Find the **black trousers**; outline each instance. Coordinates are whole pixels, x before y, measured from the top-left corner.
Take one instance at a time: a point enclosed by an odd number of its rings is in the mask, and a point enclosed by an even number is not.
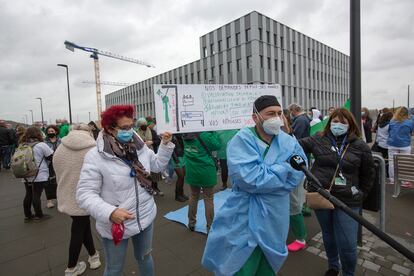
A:
[[[224,187],[227,187],[228,176],[228,172],[227,159],[220,159],[221,176],[222,182]]]
[[[184,187],[185,171],[185,167],[181,167],[183,168],[175,168],[174,171],[176,172],[177,176],[177,178],[175,186],[175,195],[178,196],[183,196],[184,194]]]
[[[90,216],[71,216],[72,220],[71,233],[69,252],[68,268],[72,268],[76,266],[78,260],[82,245],[83,244],[87,250],[89,255],[91,256],[95,254],[95,249],[91,231],[90,222]]]
[[[23,183],[25,184],[26,194],[23,203],[24,213],[27,218],[33,217],[32,210],[31,208],[33,204],[33,206],[36,218],[37,217],[42,217],[43,215],[42,209],[41,206],[41,195],[43,191],[44,185],[47,184],[47,180],[43,182],[27,182]]]
[[[382,155],[385,160],[386,170],[386,176],[388,179],[389,175],[389,169],[388,171],[389,166],[388,153],[388,149],[380,147],[381,146],[377,146],[377,149]]]
[[[54,178],[50,178],[48,182],[45,186],[45,192],[47,200],[57,199],[56,193],[57,187],[56,177],[52,177]]]

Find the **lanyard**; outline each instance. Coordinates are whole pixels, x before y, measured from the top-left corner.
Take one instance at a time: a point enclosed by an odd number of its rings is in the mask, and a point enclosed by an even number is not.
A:
[[[339,164],[339,172],[342,173],[342,161],[343,157],[342,155],[344,151],[345,147],[347,143],[347,136],[345,136],[341,144],[340,148],[338,148],[337,144],[335,140],[335,139],[330,138],[333,147],[336,151],[338,164]]]

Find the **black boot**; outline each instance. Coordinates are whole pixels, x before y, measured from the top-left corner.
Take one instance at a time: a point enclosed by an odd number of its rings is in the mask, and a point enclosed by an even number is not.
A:
[[[327,270],[324,275],[327,276],[335,276],[339,275],[339,271],[338,271],[334,269],[331,268]]]
[[[184,196],[186,195],[176,194],[175,199],[175,200],[180,202],[184,202],[188,200],[188,197]]]

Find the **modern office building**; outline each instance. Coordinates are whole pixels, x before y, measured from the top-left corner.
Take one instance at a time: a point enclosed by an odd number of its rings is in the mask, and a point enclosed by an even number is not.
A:
[[[136,106],[137,117],[155,115],[154,97],[152,88],[154,84],[199,84],[218,83],[222,84],[279,83],[282,88],[283,106],[285,107],[291,103],[297,102],[307,109],[314,106],[324,112],[331,106],[341,106],[349,96],[349,57],[342,53],[330,47],[257,12],[254,11],[200,37],[200,59],[140,82],[111,93],[105,96],[106,107],[117,104],[131,104]]]

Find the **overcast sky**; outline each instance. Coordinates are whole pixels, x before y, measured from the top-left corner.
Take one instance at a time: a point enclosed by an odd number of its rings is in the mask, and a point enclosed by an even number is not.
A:
[[[95,86],[82,84],[83,80],[94,80],[93,61],[85,51],[70,52],[63,46],[65,40],[143,60],[156,65],[155,69],[104,57],[100,58],[101,81],[136,82],[199,59],[199,37],[235,19],[255,10],[349,55],[349,0],[276,0],[262,1],[240,0],[183,0],[179,1],[155,0],[125,0],[119,1],[99,0],[77,1],[47,0],[38,1],[32,0],[0,0],[0,118],[22,121],[26,113],[31,121],[30,109],[34,110],[34,120],[40,120],[40,104],[36,97],[43,97],[45,120],[68,117],[66,76],[64,68],[56,67],[57,63],[69,64],[73,121],[88,121],[88,111],[96,119]],[[391,106],[394,98],[396,105],[407,105],[407,86],[410,82],[414,91],[414,0],[361,0],[362,70],[362,104],[371,108]],[[104,104],[104,95],[118,89],[114,86],[102,86]]]

